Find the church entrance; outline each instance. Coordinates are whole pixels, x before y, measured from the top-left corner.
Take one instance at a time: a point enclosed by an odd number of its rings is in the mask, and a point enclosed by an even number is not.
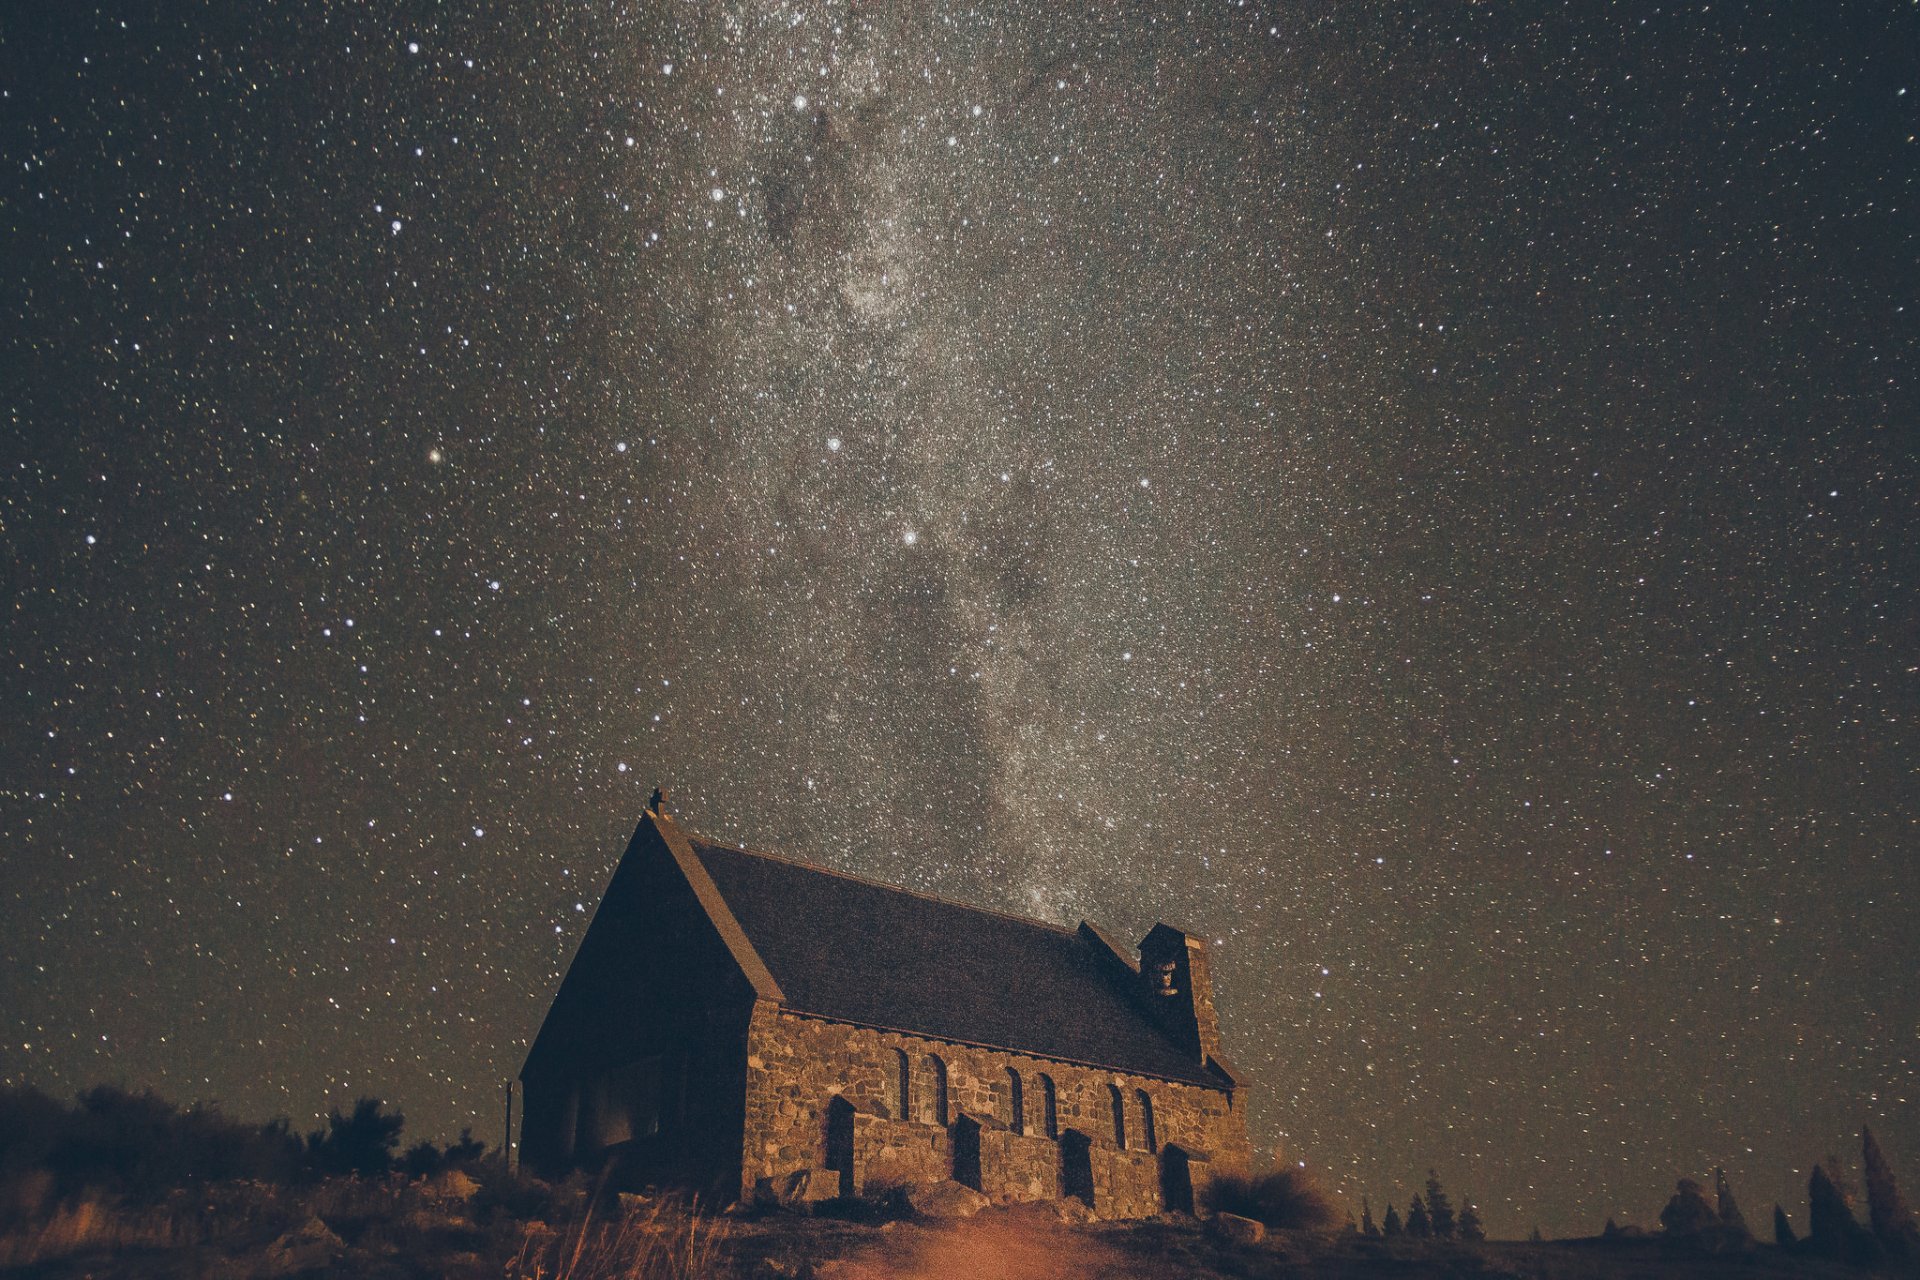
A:
[[[1163,1148],[1161,1155],[1160,1179],[1163,1207],[1165,1211],[1193,1215],[1195,1207],[1189,1154],[1179,1146],[1170,1144]]]
[[[981,1147],[980,1137],[981,1129],[979,1122],[969,1115],[962,1114],[952,1127],[953,1179],[975,1190],[982,1190]]]
[[[839,1173],[838,1191],[841,1196],[851,1196],[854,1192],[854,1108],[844,1097],[836,1095],[828,1102],[826,1132],[826,1169]]]
[[[1091,1139],[1077,1130],[1067,1129],[1061,1133],[1059,1140],[1060,1156],[1060,1184],[1062,1197],[1078,1198],[1090,1208],[1094,1207],[1094,1183],[1091,1158]]]

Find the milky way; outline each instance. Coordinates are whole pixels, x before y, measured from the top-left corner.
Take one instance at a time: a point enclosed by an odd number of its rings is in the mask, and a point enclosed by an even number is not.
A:
[[[461,15],[317,4],[4,19],[4,622],[0,1077],[63,1091],[110,1079],[299,1123],[365,1092],[402,1107],[418,1137],[499,1131],[498,1102],[651,786],[697,831],[999,908],[1138,935],[1163,918],[1211,938],[1231,1057],[1255,1081],[1254,1139],[1320,1166],[1344,1194],[1403,1204],[1430,1165],[1501,1234],[1651,1220],[1675,1177],[1724,1164],[1749,1205],[1797,1204],[1807,1169],[1867,1119],[1910,1178],[1920,1176],[1915,828],[1915,396],[1920,16],[1887,4],[1765,20],[1698,6],[1346,5],[520,5]]]

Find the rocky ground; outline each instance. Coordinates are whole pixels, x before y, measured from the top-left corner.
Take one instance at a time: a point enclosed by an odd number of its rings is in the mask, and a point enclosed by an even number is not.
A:
[[[66,1280],[281,1280],[320,1275],[370,1280],[863,1280],[1214,1280],[1465,1277],[1528,1280],[1677,1280],[1683,1277],[1861,1277],[1864,1273],[1754,1245],[1712,1254],[1648,1236],[1523,1244],[1364,1239],[1349,1233],[1267,1232],[1256,1223],[1224,1214],[1204,1223],[1178,1216],[1139,1222],[1094,1222],[1080,1205],[999,1208],[957,1183],[904,1191],[885,1204],[830,1202],[707,1215],[673,1199],[592,1195],[584,1185],[547,1186],[508,1178],[483,1185],[456,1173],[431,1181],[341,1179],[297,1190],[236,1183],[137,1212],[89,1203],[67,1204],[32,1226],[0,1234],[0,1280],[29,1276]]]
[[[1066,1223],[1049,1210],[987,1209],[969,1217],[859,1221],[784,1213],[732,1218],[642,1218],[639,1225],[610,1221],[579,1232],[489,1233],[456,1221],[378,1233],[368,1225],[311,1219],[257,1248],[234,1251],[209,1246],[82,1251],[11,1268],[4,1275],[73,1279],[245,1280],[326,1275],[388,1280],[434,1277],[540,1280],[681,1280],[694,1275],[726,1280],[1207,1280],[1272,1277],[1301,1280],[1511,1277],[1515,1280],[1677,1280],[1686,1277],[1860,1276],[1837,1266],[1784,1256],[1768,1246],[1714,1257],[1676,1251],[1659,1239],[1467,1244],[1377,1240],[1279,1231],[1251,1241],[1188,1219],[1125,1223]]]

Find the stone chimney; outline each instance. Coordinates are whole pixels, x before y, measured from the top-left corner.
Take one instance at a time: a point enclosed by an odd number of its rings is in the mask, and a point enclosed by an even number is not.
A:
[[[1219,1027],[1214,1005],[1208,958],[1204,940],[1159,922],[1140,943],[1140,978],[1144,988],[1144,998],[1159,1021],[1203,1065],[1219,1055]]]

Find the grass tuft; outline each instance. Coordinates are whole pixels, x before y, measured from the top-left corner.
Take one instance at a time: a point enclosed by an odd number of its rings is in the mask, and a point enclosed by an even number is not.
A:
[[[1208,1211],[1231,1213],[1259,1221],[1271,1229],[1328,1230],[1339,1221],[1339,1211],[1332,1197],[1307,1169],[1286,1165],[1253,1177],[1227,1173],[1212,1180],[1203,1198]]]

